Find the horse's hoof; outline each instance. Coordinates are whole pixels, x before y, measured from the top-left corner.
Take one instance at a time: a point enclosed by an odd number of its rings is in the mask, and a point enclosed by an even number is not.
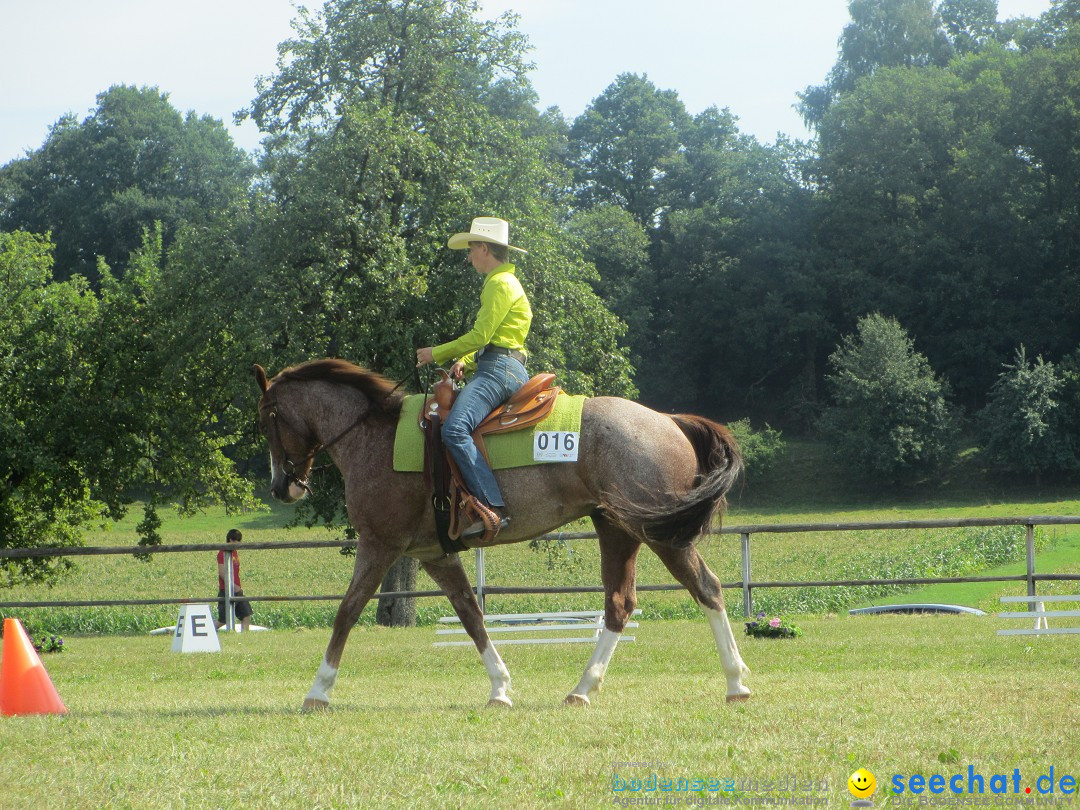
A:
[[[586,708],[590,706],[590,699],[586,696],[572,693],[565,698],[563,702],[566,706],[582,707]]]
[[[312,698],[305,698],[302,708],[302,712],[307,713],[321,711],[329,710],[329,702]]]
[[[487,705],[488,708],[496,708],[507,709],[512,708],[512,703],[510,699],[505,697],[501,697],[499,698],[494,698],[490,699]]]
[[[739,703],[748,701],[751,695],[752,694],[748,692],[744,694],[734,694],[726,696],[726,703]]]

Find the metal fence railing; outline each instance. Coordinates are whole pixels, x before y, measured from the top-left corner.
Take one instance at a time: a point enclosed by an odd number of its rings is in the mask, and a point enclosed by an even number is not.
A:
[[[1028,597],[1035,597],[1037,581],[1080,580],[1080,574],[1037,573],[1035,567],[1034,530],[1036,526],[1080,525],[1080,516],[1045,516],[917,520],[878,522],[771,524],[723,527],[717,534],[739,534],[741,541],[741,581],[721,584],[724,588],[741,590],[745,615],[753,616],[753,593],[754,589],[800,587],[839,587],[877,585],[921,585],[941,583],[1024,581]],[[1026,554],[1026,572],[1018,575],[857,579],[850,580],[754,581],[752,575],[752,537],[757,534],[983,527],[1025,526]],[[72,556],[123,555],[199,552],[236,549],[234,544],[209,545],[186,544],[153,546],[0,548],[0,560],[9,559]],[[484,549],[477,549],[475,590],[482,607],[486,595],[532,594],[603,593],[603,586],[501,586],[488,584],[484,564]],[[90,600],[0,602],[0,608],[13,608],[163,605],[189,603],[195,601],[217,601],[182,598],[118,600],[114,599]],[[244,541],[244,552],[255,550],[329,548],[355,548],[355,541],[294,541],[252,542]],[[343,594],[328,595],[244,596],[248,601],[277,602],[302,601],[341,601]],[[434,590],[387,591],[376,594],[379,599],[439,597],[443,592]],[[545,536],[567,540],[596,538],[595,532],[565,532]],[[683,590],[679,584],[638,585],[638,591]]]

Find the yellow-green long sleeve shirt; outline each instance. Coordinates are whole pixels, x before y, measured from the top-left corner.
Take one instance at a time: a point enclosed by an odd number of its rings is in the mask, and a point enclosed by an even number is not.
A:
[[[523,288],[515,273],[516,268],[513,264],[505,263],[492,270],[485,278],[481,292],[481,306],[472,329],[457,339],[434,347],[432,351],[435,362],[442,366],[449,360],[464,359],[467,372],[475,369],[475,352],[490,343],[513,350],[524,351],[524,345],[532,320],[532,310]]]

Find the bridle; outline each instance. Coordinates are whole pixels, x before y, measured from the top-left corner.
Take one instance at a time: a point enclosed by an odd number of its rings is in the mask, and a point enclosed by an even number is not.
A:
[[[304,434],[278,413],[277,399],[272,396],[269,400],[270,411],[268,415],[274,430],[274,435],[283,455],[282,470],[288,483],[300,487],[310,495],[314,494],[309,481],[311,473],[318,471],[321,467],[310,469],[307,478],[301,478],[297,473],[298,465],[289,459],[281,436],[281,423],[300,436]],[[367,416],[366,410],[357,419],[328,442],[318,443],[313,447],[299,464],[300,468],[306,467],[322,452],[333,446],[359,425]]]
[[[283,457],[282,470],[288,484],[298,486],[313,497],[314,493],[309,481],[311,474],[327,466],[310,468],[307,478],[301,478],[297,473],[297,465],[288,458],[281,436],[281,424],[285,423],[286,427],[299,435],[304,433],[298,430],[283,417],[279,415],[276,397],[269,395],[269,417],[273,426],[274,435]],[[308,453],[300,463],[299,467],[304,467],[311,463],[320,453],[332,447],[363,422],[368,413],[366,408],[357,419],[328,442],[318,443]],[[390,393],[394,393],[409,377],[397,383]],[[270,391],[265,391],[264,398],[268,395]]]

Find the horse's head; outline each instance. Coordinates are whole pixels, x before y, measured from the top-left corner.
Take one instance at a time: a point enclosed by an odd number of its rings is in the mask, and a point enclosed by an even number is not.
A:
[[[398,387],[379,375],[340,359],[328,358],[309,361],[282,371],[269,382],[263,368],[255,364],[253,370],[262,395],[259,402],[259,426],[270,444],[272,471],[271,493],[284,503],[294,503],[311,492],[308,481],[315,457],[322,451],[328,451],[358,428],[372,412],[388,425],[395,425],[401,411],[402,397],[396,393]]]
[[[271,494],[284,503],[294,503],[311,492],[308,480],[314,460],[320,446],[316,437],[306,430],[303,422],[291,407],[287,397],[287,389],[275,390],[277,386],[268,381],[264,369],[257,364],[253,368],[256,380],[262,393],[258,406],[258,423],[260,431],[266,436],[270,447],[272,477],[271,482]]]

